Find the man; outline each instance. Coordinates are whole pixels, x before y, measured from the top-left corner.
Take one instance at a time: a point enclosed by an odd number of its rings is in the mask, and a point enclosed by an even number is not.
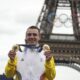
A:
[[[50,50],[46,50],[46,52],[43,48],[41,51],[41,48],[39,44],[41,34],[40,36],[40,30],[35,26],[31,26],[27,29],[25,39],[26,46],[27,45],[24,50],[24,51],[21,52],[19,51],[16,52],[15,48],[14,50],[10,50],[8,55],[10,59],[8,62],[7,66],[6,64],[5,73],[6,77],[9,78],[14,77],[15,79],[16,80],[52,80],[54,79],[56,74],[54,60],[51,54],[51,51]]]

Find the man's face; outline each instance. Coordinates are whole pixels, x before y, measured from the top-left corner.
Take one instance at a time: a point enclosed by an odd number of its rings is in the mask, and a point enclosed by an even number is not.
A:
[[[26,33],[25,42],[31,45],[35,45],[39,42],[40,38],[40,34],[38,30],[36,29],[28,29]]]

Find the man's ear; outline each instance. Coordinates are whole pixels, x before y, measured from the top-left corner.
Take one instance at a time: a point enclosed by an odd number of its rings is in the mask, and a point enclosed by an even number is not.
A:
[[[41,39],[41,33],[39,36],[39,42]]]
[[[26,37],[25,39],[25,43],[27,43]]]

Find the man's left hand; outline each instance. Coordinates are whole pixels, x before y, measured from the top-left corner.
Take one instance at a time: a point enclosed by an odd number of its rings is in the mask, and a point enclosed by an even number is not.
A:
[[[46,56],[46,60],[49,61],[50,60],[52,56],[51,51],[47,51],[43,54]]]

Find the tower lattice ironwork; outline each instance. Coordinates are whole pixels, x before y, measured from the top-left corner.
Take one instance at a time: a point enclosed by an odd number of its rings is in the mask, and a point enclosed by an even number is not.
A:
[[[51,49],[52,49],[56,64],[59,65],[57,64],[61,65],[60,64],[65,66],[66,65],[71,67],[79,71],[80,71],[80,0],[45,0],[40,14],[36,24],[40,29],[42,34],[41,43],[42,44],[46,43],[50,45]],[[61,23],[65,24],[68,19],[73,21],[70,22],[72,23],[73,31],[75,33],[71,34],[58,34],[52,33],[53,28],[54,30],[54,25],[56,17],[57,11],[59,9],[63,9],[65,10],[69,8],[71,12],[71,19],[70,18],[66,18],[64,22],[64,20],[61,20]],[[65,18],[66,16],[65,14],[61,14],[60,16],[61,16],[64,15]],[[59,16],[59,20],[60,20],[60,18]],[[68,27],[68,24],[67,25]]]

